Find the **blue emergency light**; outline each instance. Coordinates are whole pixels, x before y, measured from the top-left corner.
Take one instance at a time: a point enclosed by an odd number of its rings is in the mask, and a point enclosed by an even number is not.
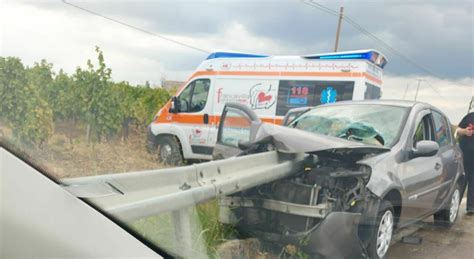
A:
[[[207,58],[207,60],[211,59],[222,58],[263,58],[268,57],[270,56],[258,54],[245,53],[233,52],[213,52],[215,53],[211,53]]]
[[[388,63],[384,55],[379,52],[375,50],[361,50],[359,51],[339,52],[319,54],[307,55],[301,57],[308,59],[332,60],[345,60],[362,59],[367,60],[382,68]]]

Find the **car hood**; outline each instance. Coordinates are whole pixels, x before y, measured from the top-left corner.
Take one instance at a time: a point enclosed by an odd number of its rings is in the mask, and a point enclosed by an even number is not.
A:
[[[291,128],[273,124],[266,123],[262,123],[255,133],[255,137],[253,143],[272,143],[278,151],[286,153],[299,153],[303,152],[307,153],[322,154],[357,154],[361,155],[370,154],[377,154],[389,151],[391,149],[384,147],[365,144],[325,135],[303,131],[299,129]]]

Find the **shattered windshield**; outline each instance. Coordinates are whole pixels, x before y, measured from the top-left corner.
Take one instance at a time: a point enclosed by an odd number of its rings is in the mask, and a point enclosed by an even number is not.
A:
[[[294,121],[288,126],[310,132],[347,139],[353,141],[362,142],[368,144],[389,147],[393,146],[396,142],[404,123],[408,108],[394,106],[378,105],[339,105],[335,106],[322,106],[305,113]]]

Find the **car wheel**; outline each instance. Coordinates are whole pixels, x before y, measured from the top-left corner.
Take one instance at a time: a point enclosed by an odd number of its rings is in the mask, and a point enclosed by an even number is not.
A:
[[[392,204],[388,201],[381,201],[380,207],[375,224],[372,227],[372,231],[370,239],[367,247],[367,251],[369,258],[384,258],[387,254],[392,238],[394,228],[395,224],[395,219],[394,210]]]
[[[434,221],[435,225],[437,225],[445,227],[451,227],[455,222],[457,218],[461,200],[461,189],[458,183],[456,185],[452,195],[451,196],[449,201],[449,207],[445,209],[443,209],[438,212],[434,214]]]
[[[163,136],[158,139],[158,147],[157,151],[158,159],[160,162],[166,165],[175,166],[179,166],[183,165],[184,159],[183,161],[183,157],[181,153],[181,149],[180,145],[176,139],[174,138],[176,137],[168,136]]]

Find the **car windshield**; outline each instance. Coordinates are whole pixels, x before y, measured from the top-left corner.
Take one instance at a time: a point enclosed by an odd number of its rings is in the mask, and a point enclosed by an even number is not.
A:
[[[289,126],[295,128],[310,132],[341,138],[373,145],[379,145],[387,147],[392,147],[396,142],[404,123],[408,108],[395,106],[365,104],[363,105],[349,105],[321,106],[305,113],[293,121]]]

